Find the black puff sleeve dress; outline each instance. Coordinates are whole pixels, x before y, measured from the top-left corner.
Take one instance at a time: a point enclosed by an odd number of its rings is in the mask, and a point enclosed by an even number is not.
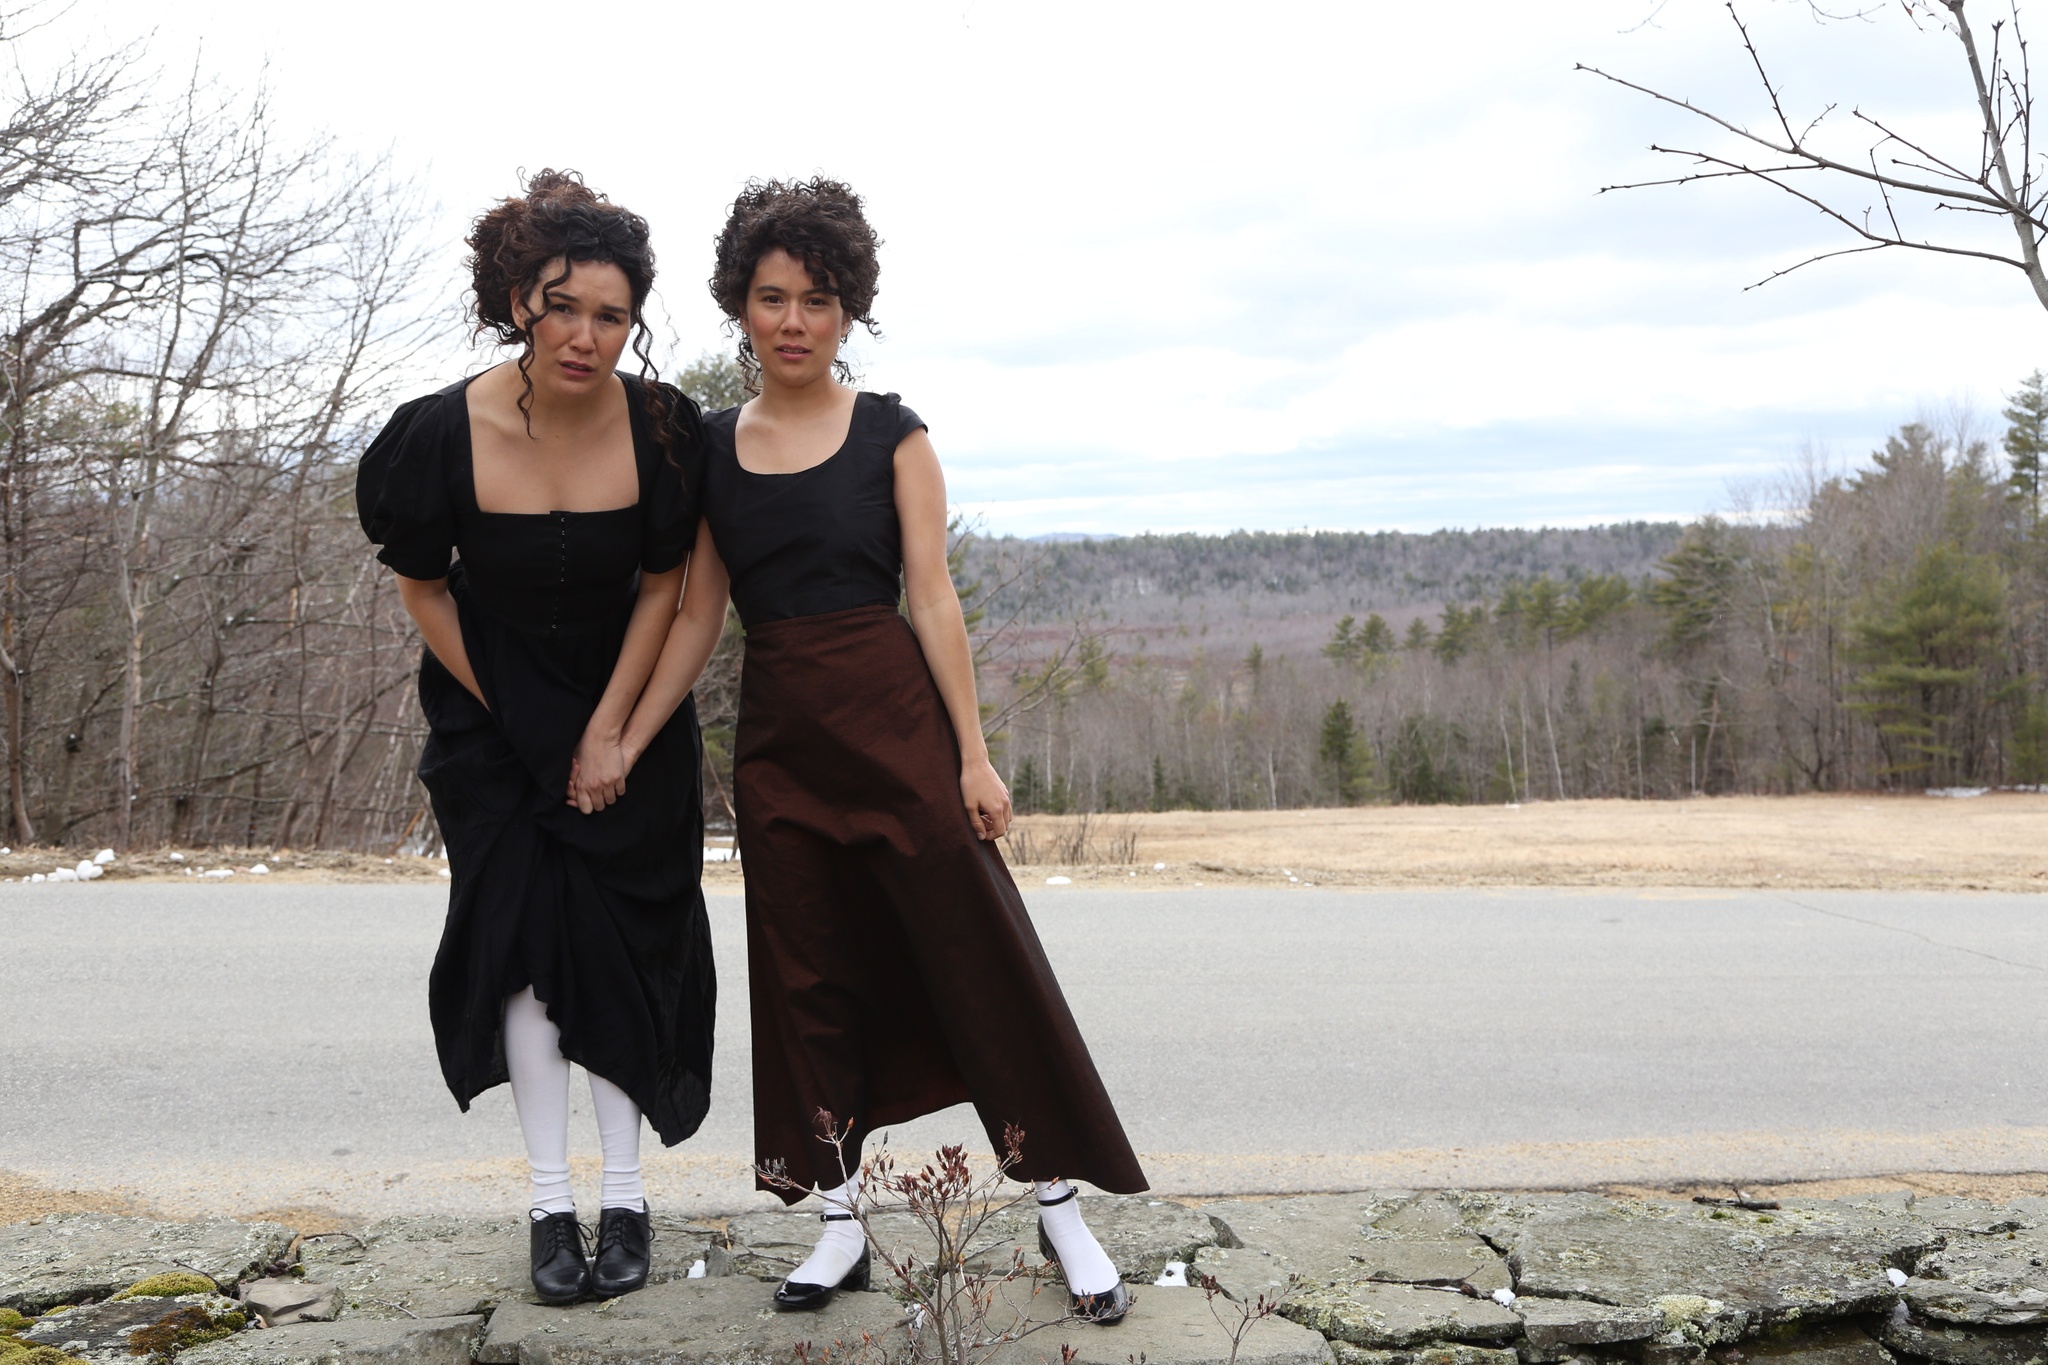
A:
[[[670,572],[683,562],[696,536],[702,460],[695,405],[672,389],[668,448],[657,438],[641,384],[625,379],[640,486],[636,505],[601,512],[485,513],[476,506],[465,381],[399,407],[363,458],[357,478],[358,515],[382,562],[409,579],[449,579],[469,657],[488,711],[427,651],[418,690],[430,733],[418,768],[446,842],[452,880],[448,918],[430,978],[429,1007],[444,1077],[460,1106],[508,1077],[501,1029],[504,1000],[530,984],[560,1030],[562,1055],[624,1089],[668,1146],[693,1134],[708,1109],[715,996],[714,970],[702,892],[701,739],[693,702],[688,698],[636,763],[621,801],[588,816],[564,802],[572,757],[617,662],[641,573]]]

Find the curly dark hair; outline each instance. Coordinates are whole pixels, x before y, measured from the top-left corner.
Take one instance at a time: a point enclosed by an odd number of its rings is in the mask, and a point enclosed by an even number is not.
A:
[[[545,169],[525,180],[521,197],[504,199],[476,219],[466,240],[471,252],[466,262],[471,272],[474,336],[489,334],[501,345],[522,344],[518,365],[524,389],[518,403],[530,435],[533,386],[529,371],[534,357],[532,339],[513,311],[512,301],[540,293],[544,309],[551,291],[567,281],[570,265],[593,262],[614,264],[626,275],[632,296],[632,351],[639,360],[648,413],[665,446],[671,445],[675,414],[665,386],[656,382],[644,307],[657,273],[647,221],[588,187],[577,172]],[[559,261],[559,273],[549,276],[550,267]]]
[[[871,314],[879,272],[878,250],[882,242],[864,216],[862,199],[844,182],[819,177],[806,181],[750,180],[734,202],[727,221],[716,239],[716,264],[708,285],[713,298],[739,334],[738,355],[750,391],[758,391],[760,367],[744,325],[748,294],[759,259],[779,247],[803,262],[818,286],[837,295],[849,319],[879,336],[879,328]],[[840,357],[833,366],[841,381],[852,381],[851,367]]]

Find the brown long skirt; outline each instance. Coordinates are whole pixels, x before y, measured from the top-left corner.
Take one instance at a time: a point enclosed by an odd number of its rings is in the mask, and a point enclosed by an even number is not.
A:
[[[843,1181],[839,1152],[817,1138],[820,1111],[853,1130],[845,1148],[846,1170],[855,1171],[868,1133],[964,1101],[973,1101],[994,1150],[1001,1153],[1008,1124],[1023,1130],[1018,1179],[1080,1179],[1114,1193],[1142,1192],[1147,1184],[1044,954],[1017,889],[995,846],[975,838],[960,798],[958,743],[914,633],[895,608],[868,607],[757,625],[746,636],[735,766],[738,838],[745,863],[757,1164],[827,1188]],[[756,1181],[794,1203],[803,1192]]]

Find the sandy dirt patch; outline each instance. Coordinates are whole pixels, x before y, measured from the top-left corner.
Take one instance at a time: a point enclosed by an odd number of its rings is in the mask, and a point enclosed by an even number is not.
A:
[[[1061,875],[1076,885],[1170,887],[1275,884],[1359,887],[1568,886],[2048,891],[2048,794],[1999,792],[1968,799],[1876,795],[1703,798],[1679,802],[1579,801],[1497,806],[1370,807],[1263,812],[1170,812],[1086,817],[1036,816],[1023,817],[1003,850],[1027,887]],[[110,879],[195,881],[225,870],[218,881],[409,882],[442,880],[447,863],[431,858],[292,849],[161,849],[121,856],[103,870]],[[93,858],[95,848],[42,849],[0,854],[0,879],[20,879]],[[707,890],[737,890],[744,882],[738,862],[709,862],[704,867]]]

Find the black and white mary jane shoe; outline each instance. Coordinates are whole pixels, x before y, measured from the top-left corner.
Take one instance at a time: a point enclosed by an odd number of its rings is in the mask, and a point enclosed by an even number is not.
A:
[[[775,1291],[773,1298],[776,1309],[786,1311],[806,1311],[821,1308],[839,1291],[859,1292],[868,1290],[871,1285],[871,1249],[863,1244],[859,1258],[836,1285],[820,1285],[786,1279]],[[852,1221],[853,1214],[821,1214],[823,1222]]]

